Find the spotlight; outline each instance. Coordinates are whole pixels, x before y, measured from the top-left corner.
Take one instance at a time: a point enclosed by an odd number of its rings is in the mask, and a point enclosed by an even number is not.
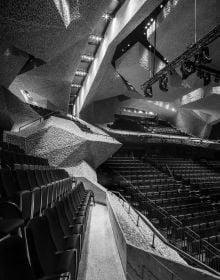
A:
[[[153,95],[152,87],[150,86],[151,87],[146,87],[144,90],[144,96],[147,97],[152,97]]]
[[[213,62],[212,61],[212,60],[209,55],[209,49],[206,45],[205,47],[202,47],[200,51],[195,56],[195,64],[198,65],[203,63],[204,64]]]
[[[181,65],[180,70],[182,73],[182,80],[187,79],[189,75],[190,75],[196,71],[195,64],[195,63],[189,60],[186,60],[182,62]]]
[[[209,63],[213,62],[212,61],[212,60],[209,55],[209,49],[206,45],[205,47],[203,47],[201,52],[202,56],[202,61],[204,64]]]
[[[197,71],[197,75],[200,79],[204,78],[204,72],[200,70]]]
[[[205,73],[204,78],[204,86],[208,86],[206,85],[210,84],[211,80],[211,76],[210,73]]]
[[[220,76],[215,76],[214,81],[214,82],[219,83],[220,81]]]
[[[168,76],[167,74],[163,74],[159,79],[159,86],[160,90],[164,91],[165,92],[169,91],[168,90]]]

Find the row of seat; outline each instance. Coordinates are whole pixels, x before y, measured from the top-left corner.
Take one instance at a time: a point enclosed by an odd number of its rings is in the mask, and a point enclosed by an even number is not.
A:
[[[18,153],[24,153],[24,150],[19,147],[19,146],[6,142],[1,142],[0,140],[0,150],[4,150]]]
[[[60,169],[42,170],[20,170],[0,169],[0,201],[12,201],[18,205],[22,212],[22,216],[25,222],[26,223],[30,218],[43,212],[45,208],[53,204],[56,200],[60,198],[72,188],[72,182],[73,178],[69,177],[68,173],[64,170]]]
[[[48,160],[44,158],[42,158],[35,156],[27,155],[25,154],[2,150],[1,152],[0,150],[0,161],[1,165],[5,168],[14,168],[14,164],[22,164],[39,165],[44,165],[48,166]]]
[[[10,227],[10,232],[4,233],[3,237],[0,241],[0,279],[5,280],[14,280],[19,275],[20,278],[29,280],[34,279],[67,279],[76,280],[79,262],[85,234],[91,199],[93,195],[91,191],[86,191],[81,183],[72,189],[72,187],[61,196],[54,199],[53,204],[49,204],[40,212],[36,213],[27,223],[23,222],[23,225],[19,224],[23,228],[22,237],[15,231],[15,227]],[[14,223],[15,219],[4,217],[5,212],[2,211],[4,203],[0,203],[0,212],[1,216],[0,223],[0,231],[7,222]]]

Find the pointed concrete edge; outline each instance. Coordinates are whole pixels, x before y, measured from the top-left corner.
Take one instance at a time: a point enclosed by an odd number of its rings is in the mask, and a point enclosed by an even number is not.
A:
[[[111,223],[116,243],[126,277],[127,280],[147,280],[151,279],[176,280],[216,280],[220,278],[206,271],[166,258],[145,250],[140,249],[133,245],[128,242],[111,205],[108,199],[108,194],[106,197],[106,201],[109,213]]]
[[[92,180],[85,177],[76,177],[77,181],[82,182],[83,182],[85,189],[93,191],[95,196],[95,202],[99,204],[105,205],[106,206],[107,189],[105,188],[96,181],[92,181]]]

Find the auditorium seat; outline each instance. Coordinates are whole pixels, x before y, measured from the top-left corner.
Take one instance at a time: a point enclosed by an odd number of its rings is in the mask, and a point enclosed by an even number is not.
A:
[[[16,279],[31,280],[68,280],[69,278],[68,273],[61,275],[62,274],[52,275],[47,275],[47,277],[42,278],[36,277],[31,267],[26,253],[25,244],[21,237],[14,235],[15,236],[10,236],[0,241],[0,279],[5,280],[12,280]]]
[[[51,236],[48,222],[47,217],[43,216],[44,217],[36,217],[31,219],[27,227],[27,238],[30,255],[31,262],[33,266],[34,271],[37,277],[42,277],[48,275],[58,274],[70,272],[71,274],[71,280],[76,280],[77,274],[77,262],[78,264],[77,255],[77,248],[65,250],[58,251],[56,247]]]

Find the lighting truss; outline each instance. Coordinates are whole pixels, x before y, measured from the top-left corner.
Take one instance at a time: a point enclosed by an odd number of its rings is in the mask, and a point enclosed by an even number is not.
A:
[[[202,38],[195,43],[190,46],[184,53],[179,56],[166,66],[158,72],[141,86],[142,90],[143,90],[150,87],[159,80],[164,73],[168,73],[173,71],[172,70],[176,68],[187,59],[188,59],[194,56],[200,51],[202,47],[206,46],[211,43],[215,40],[220,36],[220,24],[219,24],[214,28]]]

